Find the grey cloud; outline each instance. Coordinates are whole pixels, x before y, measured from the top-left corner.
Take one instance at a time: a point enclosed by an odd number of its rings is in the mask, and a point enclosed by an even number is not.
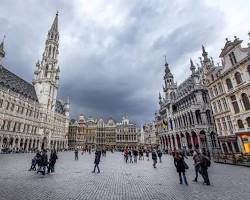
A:
[[[91,116],[107,118],[111,116],[119,121],[123,113],[128,113],[131,119],[139,123],[145,122],[153,119],[155,111],[158,107],[158,93],[162,88],[164,68],[163,57],[165,53],[171,65],[176,67],[172,70],[180,82],[184,66],[179,66],[187,56],[198,51],[202,43],[213,43],[219,33],[219,29],[223,28],[223,15],[216,8],[208,7],[205,3],[192,0],[186,1],[155,1],[151,0],[145,1],[110,1],[109,5],[100,0],[92,3],[100,3],[102,12],[106,12],[107,6],[115,11],[113,15],[108,17],[106,23],[97,22],[99,11],[90,16],[87,12],[79,10],[80,6],[91,7],[91,2],[76,1],[38,1],[4,0],[0,8],[0,38],[4,33],[7,35],[6,44],[7,57],[4,61],[7,67],[27,80],[31,80],[33,76],[34,65],[37,59],[41,59],[47,32],[53,20],[56,10],[59,10],[60,50],[59,63],[61,70],[59,97],[63,99],[70,97],[72,110],[71,115],[74,119],[81,113]],[[121,21],[118,25],[112,21],[120,17]]]

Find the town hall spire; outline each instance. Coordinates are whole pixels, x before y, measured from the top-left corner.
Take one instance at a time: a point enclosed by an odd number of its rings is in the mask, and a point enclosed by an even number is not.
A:
[[[58,65],[59,43],[58,19],[58,12],[57,12],[51,27],[48,32],[47,37],[45,44],[45,48],[43,54],[41,62],[38,61],[36,64],[36,68],[34,73],[35,75],[33,82],[33,83],[35,87],[38,98],[40,102],[45,108],[53,110],[55,109],[56,100],[59,80],[59,76],[60,70]]]

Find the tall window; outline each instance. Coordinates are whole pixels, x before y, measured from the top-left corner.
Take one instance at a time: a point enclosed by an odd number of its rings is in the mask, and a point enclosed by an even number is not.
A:
[[[217,119],[217,125],[219,130],[222,131],[222,127],[220,121],[220,119]]]
[[[236,72],[234,76],[235,76],[235,79],[237,84],[241,84],[242,82],[242,78],[240,73],[238,72]]]
[[[236,97],[234,94],[232,97],[231,95],[231,99],[232,103],[235,113],[239,113],[240,112],[239,107],[237,102]]]
[[[218,91],[217,86],[216,84],[214,87],[214,92],[216,96],[218,95]]]
[[[246,93],[242,93],[241,95],[243,104],[245,109],[246,110],[250,110],[250,104],[249,99]]]
[[[229,126],[229,129],[232,130],[233,130],[233,127],[232,122],[229,115],[228,117],[227,115],[227,122]]]
[[[208,89],[210,90],[210,97],[213,98],[214,96],[214,94],[212,88]]]
[[[220,93],[223,93],[223,88],[221,82],[219,82],[218,85]]]
[[[247,122],[248,128],[250,128],[250,118],[249,116],[246,120]]]
[[[228,110],[228,106],[225,98],[222,98],[223,106],[224,106],[224,110]]]
[[[3,103],[3,99],[0,99],[0,108],[2,108]]]
[[[218,100],[218,106],[221,113],[223,109],[222,108],[221,102],[222,101]]]
[[[237,62],[234,52],[232,52],[229,54],[229,58],[230,60],[232,65],[236,64]]]
[[[244,129],[244,125],[242,121],[243,120],[238,119],[240,120],[237,120],[237,122],[239,129]]]
[[[228,90],[231,90],[233,87],[232,83],[230,78],[226,79],[226,82]]]
[[[208,103],[207,96],[208,95],[204,92],[205,93],[202,93],[203,102],[206,103]]]
[[[222,117],[222,121],[223,127],[225,131],[227,130],[227,126],[226,121],[224,117]]]
[[[46,79],[48,75],[48,71],[49,67],[50,66],[46,65],[45,71],[45,75]]]
[[[217,107],[215,102],[213,102],[213,105],[214,113],[217,113],[218,112]]]

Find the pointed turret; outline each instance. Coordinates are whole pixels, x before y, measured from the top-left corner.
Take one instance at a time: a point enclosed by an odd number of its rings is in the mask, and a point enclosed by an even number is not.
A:
[[[193,63],[192,59],[190,57],[190,69],[193,75],[195,72],[196,68],[194,64]]]
[[[204,46],[202,44],[202,51],[203,61],[204,63],[209,62],[208,53],[206,51]]]
[[[50,31],[51,32],[58,32],[58,10],[57,12],[52,25]]]
[[[0,62],[1,64],[1,60],[5,57],[4,44],[5,35],[0,45]]]

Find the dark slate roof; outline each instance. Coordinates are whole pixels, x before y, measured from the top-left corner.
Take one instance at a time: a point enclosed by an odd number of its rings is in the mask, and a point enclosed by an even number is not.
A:
[[[38,101],[34,86],[21,78],[8,70],[1,65],[0,66],[0,85],[9,89],[24,96],[36,101]]]
[[[57,100],[56,101],[56,105],[55,110],[57,113],[64,114],[64,107],[61,101]]]

